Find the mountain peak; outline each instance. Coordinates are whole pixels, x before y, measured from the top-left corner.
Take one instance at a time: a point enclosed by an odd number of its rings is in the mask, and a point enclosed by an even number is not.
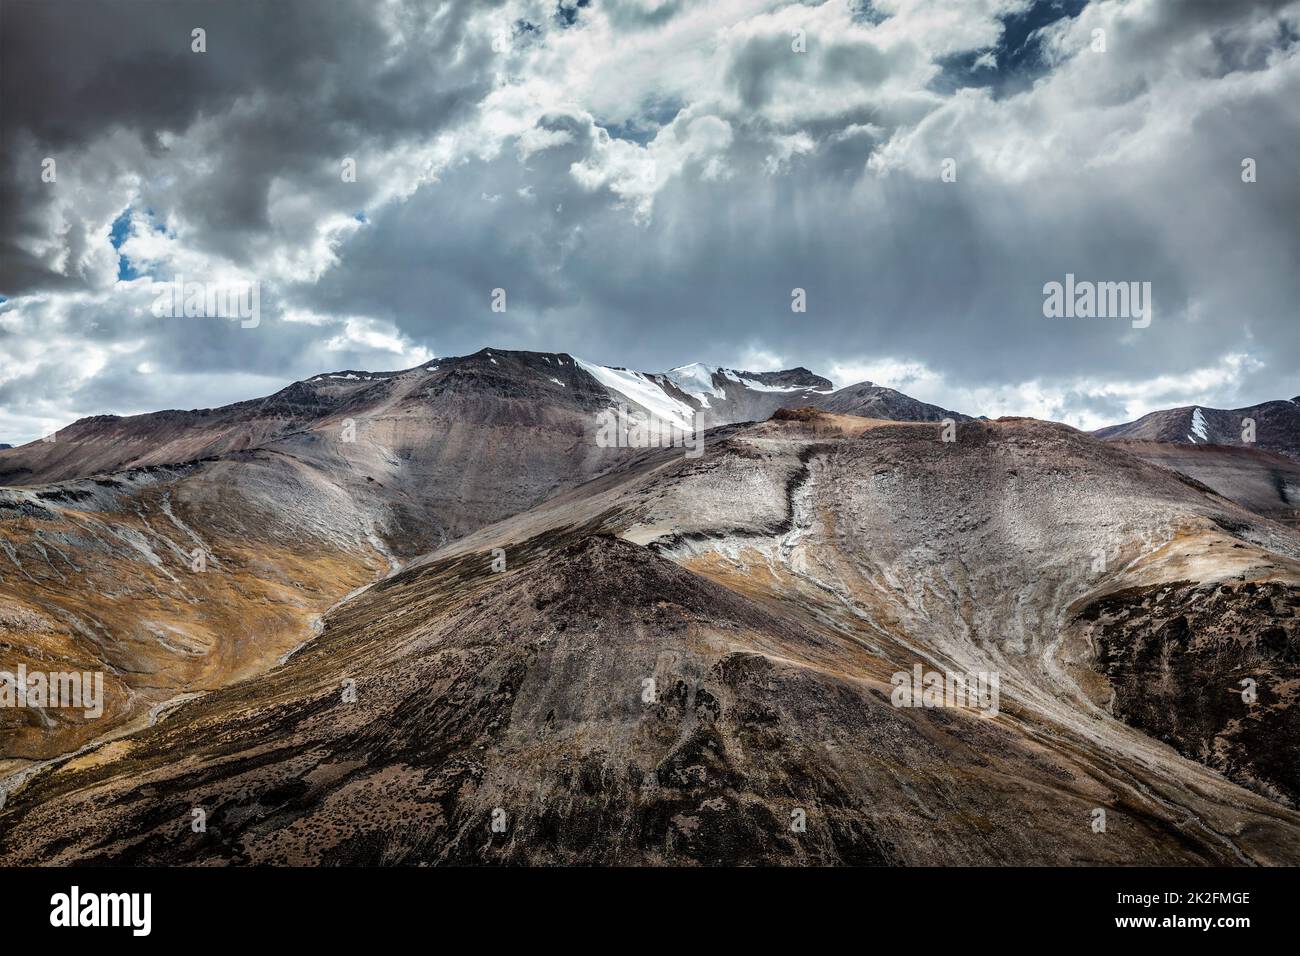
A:
[[[755,372],[695,362],[658,373],[586,362],[566,352],[541,352],[484,347],[469,355],[439,357],[405,370],[378,371],[350,368],[320,373],[290,384],[272,394],[216,408],[160,411],[126,417],[95,415],[62,430],[59,442],[4,450],[0,482],[34,484],[147,465],[174,464],[265,446],[345,416],[357,421],[381,418],[400,407],[405,428],[427,427],[441,415],[485,422],[544,420],[548,415],[590,415],[617,404],[685,431],[750,421],[766,421],[778,408],[817,405],[826,411],[900,420],[934,420],[967,417],[918,402],[893,391],[857,385],[858,397],[835,391],[831,382],[802,366],[783,370]]]
[[[776,371],[754,372],[696,362],[672,368],[664,375],[685,392],[698,398],[702,394],[722,398],[728,383],[759,391],[802,391],[833,392],[833,383],[803,367]]]
[[[815,403],[819,408],[830,412],[901,421],[941,421],[949,418],[955,421],[970,421],[970,416],[917,400],[896,390],[864,381],[841,389],[823,397]]]
[[[1300,401],[1275,400],[1236,409],[1222,409],[1201,405],[1189,405],[1154,411],[1132,421],[1095,430],[1092,434],[1104,440],[1117,441],[1129,440],[1181,444],[1246,447],[1270,452],[1294,459],[1300,459]]]

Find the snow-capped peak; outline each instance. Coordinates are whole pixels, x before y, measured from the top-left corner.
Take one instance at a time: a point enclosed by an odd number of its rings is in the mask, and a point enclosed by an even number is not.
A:
[[[699,399],[705,407],[709,407],[708,396],[725,399],[725,392],[713,385],[713,375],[720,370],[716,367],[697,362],[668,370],[665,376],[684,392]]]
[[[733,370],[729,370],[736,376],[736,380],[747,388],[756,391],[785,393],[790,392],[817,392],[822,391],[808,386],[798,385],[781,386],[775,385],[769,385],[755,379],[749,378]]]
[[[692,431],[695,410],[688,404],[672,397],[650,376],[636,371],[599,366],[574,357],[575,363],[608,389],[621,394],[657,418],[685,431]]]

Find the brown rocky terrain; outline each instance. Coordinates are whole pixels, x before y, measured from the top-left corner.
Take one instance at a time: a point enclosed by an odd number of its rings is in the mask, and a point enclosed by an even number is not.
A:
[[[0,775],[8,762],[59,756],[122,725],[145,722],[151,709],[176,696],[209,690],[264,670],[308,635],[313,620],[337,600],[390,568],[385,550],[339,489],[287,458],[138,469],[111,477],[77,480],[28,490],[0,489],[0,668],[12,674],[19,665],[42,671],[102,671],[105,676],[105,714],[88,722],[77,709],[0,708]],[[237,470],[239,484],[225,484],[227,470]],[[275,493],[259,496],[258,485]]]
[[[1294,527],[1300,527],[1300,462],[1282,455],[1253,448],[1224,445],[1182,444],[1168,442],[1116,440],[1116,444],[1146,461],[1178,472],[1256,513]]]
[[[1112,713],[1190,757],[1214,767],[1230,778],[1292,807],[1300,806],[1300,607],[1300,590],[1291,581],[1217,583],[1176,582],[1120,591],[1091,602],[1078,613],[1096,653],[1095,666],[1105,677],[1111,695],[1104,703]]]
[[[81,473],[48,483],[0,488],[0,668],[13,672],[21,663],[47,670],[104,670],[108,702],[104,717],[88,723],[72,710],[0,709],[0,769],[68,752],[122,725],[137,725],[170,698],[205,691],[266,669],[309,636],[316,617],[335,602],[411,557],[531,505],[612,465],[625,450],[599,448],[591,441],[593,413],[610,402],[600,385],[560,356],[485,352],[361,382],[362,372],[319,376],[260,403],[245,403],[220,410],[87,420],[57,433],[55,441],[14,448],[4,462],[32,478]],[[107,464],[119,470],[96,475]]]
[[[1152,412],[1132,422],[1105,427],[1094,432],[1100,439],[1161,442],[1183,445],[1206,444],[1253,448],[1300,460],[1300,396],[1287,400],[1271,401],[1232,410],[1188,406]],[[1247,427],[1247,420],[1253,423],[1253,434]]]
[[[28,771],[0,813],[0,862],[189,863],[1299,863],[1300,838],[1293,769],[1300,536],[1176,474],[1067,427],[1023,419],[963,423],[950,443],[937,426],[792,411],[765,423],[716,429],[698,460],[674,450],[644,450],[588,483],[452,542],[326,613],[320,634],[274,670],[174,707],[151,728]],[[999,673],[1000,709],[893,707],[891,676],[919,665],[940,671]],[[505,549],[507,570],[494,573],[492,547]],[[190,828],[194,808],[206,811],[206,832]],[[1239,696],[1245,677],[1259,688],[1253,702]]]
[[[262,670],[309,636],[317,615],[346,595],[408,559],[518,512],[605,471],[631,452],[596,444],[596,414],[622,404],[643,410],[637,398],[602,384],[587,368],[618,385],[660,388],[663,401],[689,414],[703,403],[678,391],[666,377],[601,370],[565,354],[483,350],[467,357],[439,359],[399,373],[336,372],[296,383],[267,398],[218,408],[84,419],[43,440],[0,453],[0,521],[0,667],[106,671],[108,712],[93,723],[68,710],[0,710],[0,770],[65,753],[123,726],[136,726],[171,698],[207,691]],[[831,384],[803,368],[783,372],[718,374],[730,394],[711,409],[712,420],[770,409]]]
[[[840,389],[828,395],[816,399],[810,404],[829,413],[857,415],[870,418],[905,421],[941,421],[945,419],[956,421],[970,421],[970,416],[916,400],[895,390],[868,382],[864,382]]]

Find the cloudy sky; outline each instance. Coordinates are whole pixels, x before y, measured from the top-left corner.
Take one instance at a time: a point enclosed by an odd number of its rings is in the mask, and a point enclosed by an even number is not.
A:
[[[1174,404],[1235,407],[1300,392],[1300,0],[707,0],[156,2],[152,0],[0,0],[0,442],[25,442],[84,415],[209,406],[267,394],[298,378],[345,368],[394,369],[487,346],[571,352],[596,362],[655,370],[698,360],[758,371],[804,364],[844,385],[866,378],[971,414],[1029,414],[1093,428]],[[1155,309],[1145,330],[1122,319],[1046,319],[1042,286],[1070,273],[1085,281],[1150,281]],[[154,282],[179,276],[211,283],[258,282],[262,320],[154,317]],[[791,311],[792,289],[805,289],[807,312]],[[506,311],[492,311],[494,288],[506,289]]]

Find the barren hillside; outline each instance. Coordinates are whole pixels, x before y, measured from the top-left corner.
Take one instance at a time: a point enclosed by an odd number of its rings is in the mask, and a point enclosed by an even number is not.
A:
[[[1300,537],[1184,480],[1070,428],[1027,420],[963,423],[955,443],[940,441],[940,427],[810,413],[715,432],[705,457],[689,461],[677,450],[646,452],[607,475],[450,545],[328,613],[321,635],[273,672],[179,706],[155,727],[32,774],[0,817],[0,858],[7,862],[225,862],[1298,863],[1300,856],[1294,741]],[[921,667],[1001,674],[999,711],[892,706],[891,676]],[[193,807],[206,810],[207,833],[189,829]],[[508,569],[493,573],[491,547],[505,547]],[[1259,696],[1246,703],[1239,681],[1255,680]]]

